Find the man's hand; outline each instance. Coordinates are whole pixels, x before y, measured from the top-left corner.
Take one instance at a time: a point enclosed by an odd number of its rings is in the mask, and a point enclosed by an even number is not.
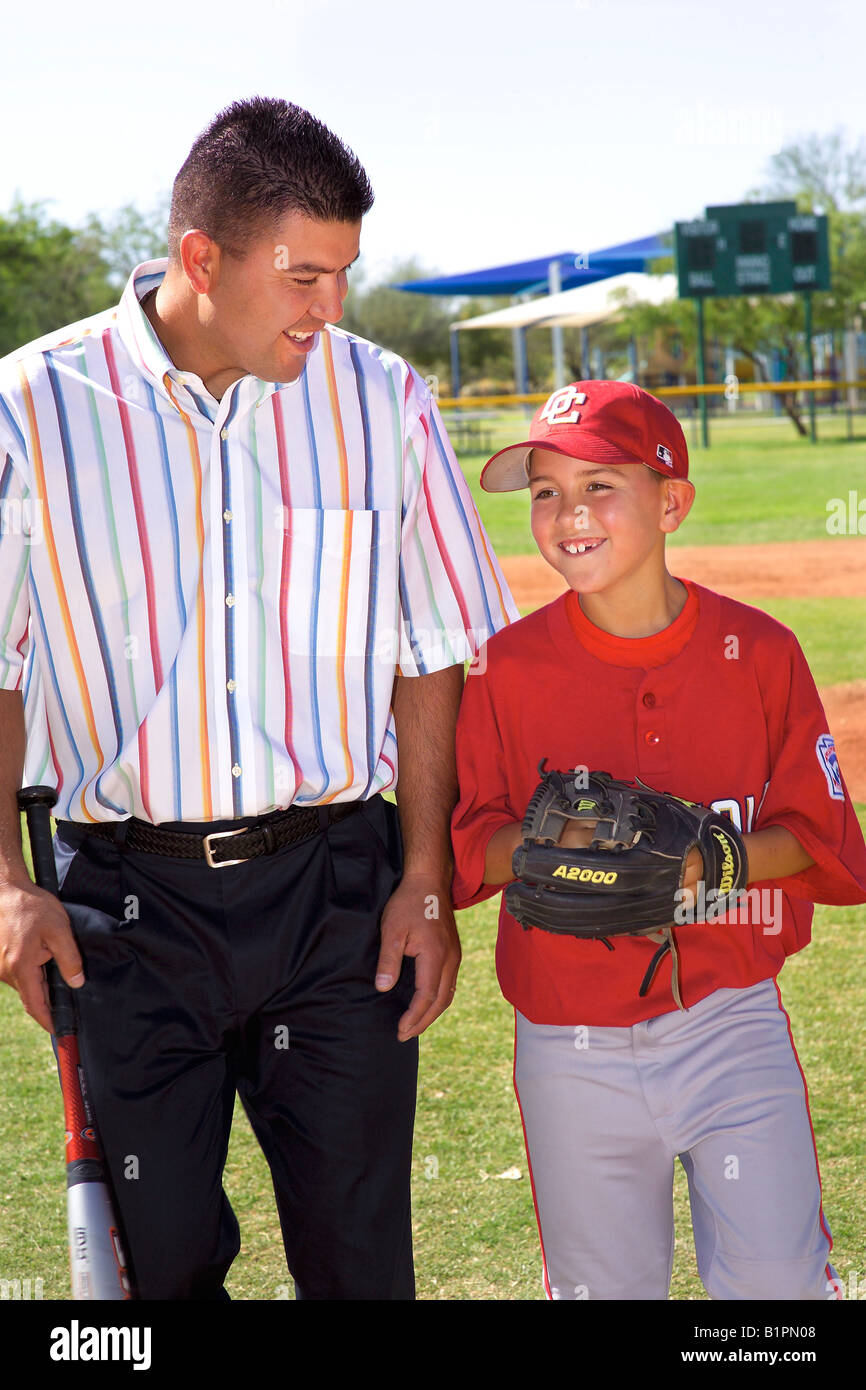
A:
[[[383,992],[392,988],[399,976],[404,956],[415,957],[415,992],[408,1009],[398,1022],[398,1037],[401,1042],[419,1035],[443,1013],[453,999],[461,956],[461,949],[450,901],[450,886],[426,871],[405,874],[383,910],[381,926],[381,947],[376,976],[376,988]]]
[[[54,895],[29,882],[4,882],[0,888],[0,980],[18,990],[24,1009],[48,1032],[52,1031],[47,989],[41,967],[53,956],[66,983],[75,989],[84,984],[82,961],[63,905]]]
[[[25,741],[25,725],[22,696],[20,691],[1,691],[0,696],[0,980],[18,990],[25,1010],[47,1031],[51,1032],[51,1019],[42,967],[53,955],[62,976],[71,987],[78,988],[84,983],[81,958],[64,907],[57,898],[33,884],[24,859],[21,840],[21,816],[17,801],[17,790],[22,784]]]
[[[453,666],[431,674],[395,678],[393,708],[399,759],[396,799],[403,844],[403,876],[384,909],[381,924],[382,943],[375,986],[382,991],[391,988],[398,978],[404,956],[415,957],[415,992],[407,1011],[398,1022],[398,1037],[402,1042],[419,1035],[448,1007],[453,996],[460,959],[459,940],[451,906],[452,861],[449,818],[458,798],[455,753],[456,718],[463,685],[463,666]]]

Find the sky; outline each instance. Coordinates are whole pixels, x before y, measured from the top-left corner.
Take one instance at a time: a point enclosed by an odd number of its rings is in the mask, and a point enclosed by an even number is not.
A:
[[[132,201],[147,210],[168,190],[195,137],[221,107],[252,93],[284,97],[311,110],[356,151],[372,182],[377,199],[362,232],[363,269],[373,279],[411,257],[425,270],[452,273],[569,250],[585,253],[671,227],[674,221],[701,215],[706,205],[736,202],[766,182],[769,156],[801,135],[844,129],[853,141],[866,133],[863,94],[866,6],[857,0],[614,0],[451,0],[410,4],[403,0],[212,0],[127,6],[117,0],[71,5],[45,0],[4,20],[0,118],[5,136],[0,154],[0,212],[18,198],[45,201],[51,214],[72,224]]]

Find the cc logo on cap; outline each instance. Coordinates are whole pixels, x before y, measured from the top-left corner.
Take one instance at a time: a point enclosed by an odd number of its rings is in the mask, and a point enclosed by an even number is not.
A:
[[[548,399],[540,414],[540,420],[546,420],[550,425],[579,422],[580,412],[571,407],[584,404],[587,398],[586,393],[577,391],[572,385],[555,391]]]

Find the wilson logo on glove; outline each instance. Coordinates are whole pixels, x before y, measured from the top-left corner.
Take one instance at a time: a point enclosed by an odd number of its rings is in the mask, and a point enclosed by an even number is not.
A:
[[[720,894],[727,896],[733,890],[735,875],[735,865],[734,854],[728,837],[725,832],[715,828],[711,833],[721,846],[723,859],[718,887]]]

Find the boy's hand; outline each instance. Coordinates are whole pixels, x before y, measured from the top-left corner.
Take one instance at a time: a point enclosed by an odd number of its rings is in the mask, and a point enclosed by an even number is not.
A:
[[[513,854],[523,840],[522,822],[514,822],[498,828],[489,841],[485,860],[484,883],[499,885],[513,880],[512,862]],[[591,843],[598,820],[593,819],[579,822],[570,821],[564,826],[558,842],[563,848],[587,848]]]
[[[689,853],[686,860],[685,871],[682,887],[683,898],[682,905],[690,914],[694,912],[695,908],[698,885],[704,876],[704,867],[702,855],[698,849],[694,848]]]
[[[558,842],[563,848],[586,848],[590,846],[598,823],[597,819],[582,821],[569,821],[564,827]]]
[[[522,823],[517,821],[501,825],[491,837],[486,850],[483,881],[486,885],[497,886],[513,881],[512,859],[515,851],[522,842]]]

